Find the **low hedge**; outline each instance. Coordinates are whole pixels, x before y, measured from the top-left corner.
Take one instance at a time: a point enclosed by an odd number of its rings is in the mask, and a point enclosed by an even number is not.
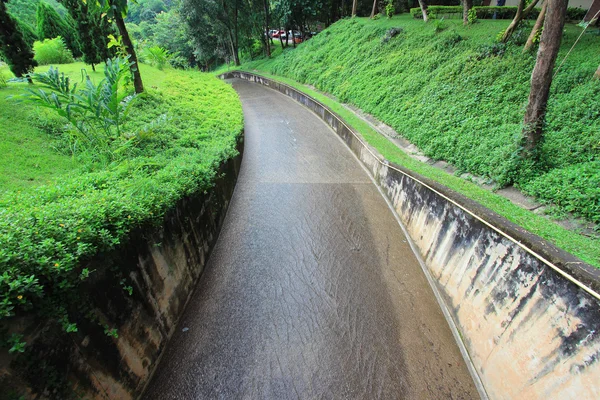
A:
[[[82,170],[52,185],[41,186],[27,191],[0,192],[0,324],[25,313],[56,318],[68,332],[77,328],[69,322],[69,310],[83,300],[73,298],[74,289],[89,275],[95,273],[84,268],[85,261],[100,253],[110,251],[126,241],[130,232],[136,229],[147,229],[160,224],[165,213],[184,197],[210,189],[219,166],[223,161],[236,155],[236,144],[243,127],[243,116],[240,101],[233,89],[213,76],[192,72],[167,71],[160,89],[151,89],[134,100],[127,129],[134,132],[162,115],[169,122],[153,129],[152,136],[141,146],[136,156],[101,167],[92,163],[86,165],[82,159]],[[148,87],[154,82],[146,82]]]
[[[479,19],[492,19],[496,14],[496,19],[513,19],[517,11],[517,6],[475,6],[474,8]],[[433,14],[439,17],[450,15],[457,18],[462,18],[463,10],[462,6],[428,6],[428,14]],[[578,21],[583,19],[587,12],[585,9],[573,7],[569,7],[567,11],[567,20]],[[422,14],[421,9],[417,7],[418,8],[411,8],[410,12],[413,17],[417,19],[422,19]],[[534,19],[538,16],[540,9],[536,8],[526,17],[529,19]]]

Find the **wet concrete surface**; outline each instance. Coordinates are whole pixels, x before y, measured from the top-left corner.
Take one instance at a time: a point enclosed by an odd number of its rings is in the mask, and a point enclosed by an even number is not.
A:
[[[245,149],[240,176],[220,237],[206,269],[143,399],[349,399],[470,399],[479,397],[450,330],[413,252],[384,199],[351,153],[328,127],[313,114],[287,97],[261,85],[235,79],[231,81],[242,100],[245,116]]]

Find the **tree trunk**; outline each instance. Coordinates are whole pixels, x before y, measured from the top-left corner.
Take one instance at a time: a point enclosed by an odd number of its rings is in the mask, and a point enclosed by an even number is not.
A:
[[[96,72],[95,65],[93,62],[91,65],[93,72]]]
[[[142,93],[144,89],[139,69],[137,56],[133,45],[127,30],[122,16],[119,12],[115,12],[115,23],[123,40],[123,42],[130,57],[129,61],[132,62],[131,69],[133,76],[134,89],[137,94]]]
[[[357,4],[357,0],[353,0],[352,13],[352,17],[355,17],[356,15]]]
[[[594,75],[595,78],[600,79],[600,66],[599,66]]]
[[[239,44],[238,39],[239,35],[238,34],[238,14],[239,6],[237,1],[236,0],[234,11],[234,59],[236,67],[241,65],[239,57]]]
[[[523,51],[524,52],[530,51],[534,44],[534,39],[539,31],[542,27],[544,22],[547,9],[548,0],[543,3],[540,13],[528,38]]]
[[[419,0],[419,5],[421,9],[423,17],[424,22],[426,22],[428,21],[427,10],[427,5],[425,1],[426,0]]]
[[[554,66],[561,42],[567,8],[568,0],[548,0],[547,11],[536,62],[531,79],[531,87],[526,112],[524,117],[523,140],[522,156],[536,158],[536,149],[543,136],[543,128]]]
[[[473,0],[462,0],[463,4],[463,25],[468,25],[469,21],[468,19],[469,15],[469,12],[473,6]]]
[[[263,0],[264,11],[265,13],[265,17],[266,33],[267,37],[265,38],[266,46],[266,54],[267,58],[271,58],[271,50],[269,41],[273,39],[269,36],[269,0]]]
[[[373,4],[372,11],[370,18],[372,19],[374,18],[377,6],[377,0],[374,0]]]
[[[281,47],[283,50],[284,48],[284,44],[283,39],[281,33],[279,36]]]
[[[506,43],[510,38],[518,26],[521,21],[532,11],[539,0],[533,0],[528,7],[524,9],[525,0],[520,0],[515,17],[514,18],[504,33],[502,37],[501,42]]]

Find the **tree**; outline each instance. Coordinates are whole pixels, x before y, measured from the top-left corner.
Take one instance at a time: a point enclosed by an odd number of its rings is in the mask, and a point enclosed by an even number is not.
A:
[[[357,0],[353,0],[352,13],[352,17],[355,17],[356,15],[357,4]]]
[[[421,10],[424,22],[426,22],[428,21],[427,10],[427,5],[425,1],[426,0],[418,0]]]
[[[521,21],[534,9],[539,0],[532,0],[530,4],[524,10],[525,0],[520,0],[515,16],[507,28],[504,32],[500,42],[506,43],[510,38],[518,26]]]
[[[103,18],[100,8],[93,2],[83,2],[80,0],[60,0],[61,2],[69,12],[75,22],[75,26],[81,40],[81,50],[83,54],[83,59],[85,63],[91,65],[95,72],[95,65],[106,61],[112,54],[108,47],[108,36],[115,33],[113,28],[106,18]]]
[[[15,21],[8,13],[6,6],[7,0],[0,0],[0,51],[3,57],[8,64],[12,73],[18,77],[26,75],[31,83],[29,74],[38,63],[33,59],[34,55],[30,47],[25,40]]]
[[[547,8],[548,1],[544,1],[541,10],[524,47],[523,53],[529,51],[533,47],[535,39],[539,34],[544,22]]]
[[[124,20],[124,18],[127,14],[128,7],[127,4],[127,0],[97,0],[97,4],[107,17],[114,19],[116,25],[128,55],[132,66],[130,67],[133,77],[134,89],[137,94],[142,93],[144,89],[142,81],[136,52],[126,27]]]
[[[45,39],[53,39],[60,36],[64,39],[67,46],[72,53],[74,57],[79,57],[82,55],[79,38],[74,27],[57,13],[54,8],[44,2],[40,2],[38,5],[36,14],[37,22],[37,33],[40,40]]]
[[[552,80],[552,73],[561,42],[567,8],[568,0],[548,0],[545,22],[535,65],[532,73],[530,93],[524,119],[522,156],[536,158],[537,147],[543,136],[543,129],[548,98]]]
[[[600,79],[600,66],[599,66],[595,73],[594,77]]]
[[[473,5],[473,0],[462,0],[463,6],[463,24],[468,26],[469,22],[469,11],[472,9]]]
[[[36,32],[27,24],[21,21],[17,18],[13,18],[22,34],[24,39],[29,46],[32,47],[34,42],[39,39]]]
[[[374,17],[376,12],[377,4],[377,0],[374,0],[373,2],[372,11],[370,17],[372,20]]]

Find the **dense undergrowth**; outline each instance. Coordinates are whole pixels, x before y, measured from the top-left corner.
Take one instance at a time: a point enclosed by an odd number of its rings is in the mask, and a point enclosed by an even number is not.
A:
[[[506,28],[508,22],[487,20],[465,28],[459,21],[446,21],[428,24],[403,16],[388,20],[373,21],[366,19],[342,20],[296,49],[284,51],[282,56],[248,63],[243,66],[290,78],[336,96],[340,101],[353,104],[383,120],[421,149],[427,156],[448,161],[460,169],[488,178],[499,186],[514,184],[543,201],[554,203],[563,211],[581,216],[600,226],[600,97],[600,81],[591,79],[600,62],[597,51],[600,40],[597,29],[585,34],[556,75],[548,108],[545,140],[541,148],[541,163],[531,164],[518,157],[521,130],[535,54],[522,54],[522,44],[530,30],[526,27],[515,34],[515,43],[504,45],[495,41],[498,32]],[[559,58],[559,64],[582,30],[579,26],[567,25]],[[386,33],[392,27],[400,27],[400,33],[385,41]]]
[[[92,154],[84,152],[61,156],[71,161],[74,168],[36,185],[19,185],[18,179],[0,192],[0,320],[31,310],[42,315],[52,316],[61,320],[66,330],[75,329],[70,323],[67,310],[72,298],[73,289],[92,272],[82,268],[82,262],[100,252],[109,251],[125,241],[132,230],[142,227],[148,228],[161,222],[165,212],[184,197],[211,188],[219,164],[236,154],[236,143],[243,126],[241,104],[232,88],[207,74],[169,70],[162,73],[143,65],[142,72],[146,80],[147,91],[134,100],[123,130],[130,132],[147,132],[145,139],[136,144],[135,150],[115,161],[101,162]],[[48,114],[34,114],[35,108],[25,105],[23,119],[29,111],[37,127],[22,133],[24,141],[29,133],[58,143],[70,129],[63,120]],[[71,64],[58,67],[77,79],[84,64]],[[1,99],[3,106],[19,111],[21,105]],[[11,94],[25,91],[25,85],[10,88]],[[98,79],[103,72],[91,73],[92,79]],[[0,89],[0,96],[4,97],[5,91]]]

